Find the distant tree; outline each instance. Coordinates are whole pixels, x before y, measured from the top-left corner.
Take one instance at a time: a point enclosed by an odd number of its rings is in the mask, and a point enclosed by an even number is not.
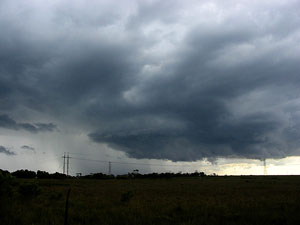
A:
[[[126,174],[124,175],[118,175],[117,174],[116,179],[127,179],[130,177]]]
[[[13,178],[9,172],[5,170],[1,170],[0,168],[0,198],[4,195],[9,196],[13,193],[12,184]],[[0,200],[0,204],[1,206],[1,202]]]
[[[51,176],[48,172],[44,171],[42,171],[38,170],[37,173],[37,178],[42,179],[47,179],[51,178]]]
[[[135,169],[135,171],[134,169],[132,173],[135,174],[139,174],[139,170],[137,169]]]
[[[27,169],[25,170],[21,169],[23,170],[18,170],[12,173],[11,172],[12,176],[19,178],[35,178],[36,176],[36,172],[27,170]]]
[[[0,169],[0,177],[6,177],[10,175],[10,172],[9,171]]]
[[[203,172],[201,172],[198,174],[202,177],[206,176],[207,175]]]
[[[204,172],[200,172],[196,171],[193,173],[181,173],[183,172],[173,173],[169,172],[163,173],[157,173],[141,174],[140,175],[139,170],[135,169],[130,173],[121,175],[117,175],[116,177],[113,175],[108,175],[101,173],[96,173],[80,177],[86,179],[114,179],[112,178],[121,179],[137,179],[156,178],[165,178],[170,179],[168,178],[185,177],[202,177],[207,176]]]
[[[81,176],[81,178],[86,179],[113,179],[115,178],[114,175],[109,175],[101,173],[94,173],[89,175],[83,176]]]
[[[50,174],[50,177],[54,179],[63,179],[67,178],[67,175],[65,174],[60,173],[56,172],[57,173]]]

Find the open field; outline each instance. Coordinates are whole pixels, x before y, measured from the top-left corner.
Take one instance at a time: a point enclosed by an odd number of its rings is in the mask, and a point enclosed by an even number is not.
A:
[[[141,224],[145,225],[150,224],[300,224],[300,176],[253,176],[231,177],[222,177],[177,178],[167,179],[88,180],[80,179],[66,179],[62,180],[48,179],[14,179],[9,187],[2,189],[0,216],[0,224],[36,225],[54,224],[52,225],[64,224],[65,203],[67,190],[71,188],[69,203],[69,224],[118,224],[126,225]]]

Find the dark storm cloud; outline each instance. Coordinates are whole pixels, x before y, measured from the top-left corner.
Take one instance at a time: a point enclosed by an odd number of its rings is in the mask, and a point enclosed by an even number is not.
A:
[[[56,129],[55,124],[33,123],[18,123],[5,114],[16,115],[25,108],[61,121],[65,120],[73,126],[84,129],[92,141],[109,144],[113,148],[126,152],[130,157],[181,160],[193,160],[218,157],[245,157],[250,158],[283,157],[289,155],[299,155],[300,99],[299,55],[300,21],[298,13],[300,7],[296,0],[284,4],[276,3],[270,5],[266,0],[261,3],[237,3],[233,0],[226,3],[199,1],[188,3],[165,1],[128,2],[113,8],[103,1],[88,6],[77,0],[71,9],[63,4],[34,7],[23,5],[18,12],[14,11],[14,4],[4,0],[0,5],[3,21],[0,26],[3,32],[0,36],[0,98],[3,114],[0,118],[0,127],[31,132],[52,131]],[[21,21],[26,21],[24,26],[20,26]],[[98,7],[101,11],[94,10]]]
[[[0,145],[0,153],[1,153],[5,154],[9,156],[13,156],[17,154],[11,151],[5,147]]]
[[[28,131],[32,133],[44,132],[46,131],[51,132],[57,130],[57,126],[55,124],[51,123],[19,123],[14,120],[7,115],[3,114],[4,115],[0,115],[0,129],[1,127],[3,128],[15,130],[24,130]]]
[[[224,27],[224,23],[214,27],[197,27],[189,32],[181,55],[177,55],[176,63],[163,70],[159,79],[155,78],[140,86],[135,95],[143,95],[142,109],[136,111],[143,113],[145,121],[150,120],[148,124],[140,119],[143,115],[134,116],[127,114],[129,121],[133,120],[140,125],[132,127],[129,123],[131,129],[111,132],[105,132],[101,129],[90,134],[90,138],[97,142],[109,143],[112,147],[123,150],[133,157],[138,158],[159,158],[176,160],[193,160],[205,157],[247,157],[251,158],[282,157],[296,152],[299,147],[299,131],[291,128],[291,124],[287,125],[285,120],[289,115],[282,115],[280,111],[285,110],[284,101],[298,98],[299,94],[297,87],[299,83],[298,72],[300,68],[295,58],[280,57],[278,49],[274,48],[255,56],[260,49],[250,52],[249,59],[239,59],[245,50],[248,55],[248,49],[259,45],[263,48],[270,45],[269,41],[280,45],[284,39],[270,39],[265,44],[263,39],[269,35],[280,36],[280,31],[264,29],[261,31],[254,25],[245,28],[243,23],[231,21],[226,21],[235,23],[232,27]],[[239,108],[247,106],[247,96],[264,91],[263,96],[254,96],[257,102],[249,101],[249,111],[239,112]],[[150,115],[166,120],[162,125],[154,128],[155,124]],[[299,31],[295,29],[300,20],[296,20],[293,27],[289,30],[291,38]],[[179,121],[184,126],[172,127],[173,121]],[[288,52],[294,46],[284,46]],[[228,54],[228,62],[222,56]],[[245,98],[245,101],[239,102],[238,98]],[[278,21],[278,26],[283,23],[288,21]],[[219,58],[223,58],[218,63],[214,63]],[[294,136],[293,141],[286,138]],[[164,73],[172,75],[164,77]],[[296,34],[294,42],[298,39]],[[278,103],[274,101],[281,98]],[[288,112],[292,114],[297,112]]]

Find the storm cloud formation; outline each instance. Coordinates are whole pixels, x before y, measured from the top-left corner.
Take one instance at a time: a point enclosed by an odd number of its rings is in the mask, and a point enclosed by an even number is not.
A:
[[[300,32],[299,1],[228,1],[224,2],[216,1],[88,1],[46,1],[40,4],[35,1],[11,1],[5,0],[0,2],[0,114],[0,127],[31,132],[52,131],[57,127],[51,123],[18,123],[7,115],[14,115],[20,119],[24,111],[29,121],[37,121],[31,113],[63,121],[84,130],[91,141],[109,144],[112,148],[126,152],[130,157],[192,161],[204,158],[226,157],[271,158],[299,155],[300,139],[300,78],[299,74],[300,68]]]
[[[32,133],[36,133],[40,132],[51,131],[57,130],[57,126],[52,123],[33,123],[35,124],[29,123],[18,123],[7,115],[3,114],[4,115],[0,115],[0,128],[3,128],[17,130],[24,130],[28,131]]]
[[[12,156],[17,154],[11,151],[7,148],[3,146],[0,145],[0,153],[3,153],[9,156]]]

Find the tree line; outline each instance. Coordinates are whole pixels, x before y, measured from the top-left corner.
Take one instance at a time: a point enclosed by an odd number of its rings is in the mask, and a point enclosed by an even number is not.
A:
[[[81,176],[77,176],[77,177],[64,174],[56,172],[54,173],[49,173],[45,171],[42,171],[38,170],[37,172],[28,170],[27,169],[23,170],[23,169],[15,171],[10,173],[9,171],[3,170],[0,169],[0,177],[6,176],[10,176],[18,178],[24,178],[51,179],[63,179],[68,178],[91,179],[132,179],[155,178],[164,178],[187,177],[203,177],[207,176],[204,172],[200,172],[196,171],[192,173],[180,173],[182,172],[176,173],[169,172],[163,173],[154,173],[142,174],[137,170],[132,171],[131,173],[120,175],[110,175],[102,173],[95,173],[87,175]]]

